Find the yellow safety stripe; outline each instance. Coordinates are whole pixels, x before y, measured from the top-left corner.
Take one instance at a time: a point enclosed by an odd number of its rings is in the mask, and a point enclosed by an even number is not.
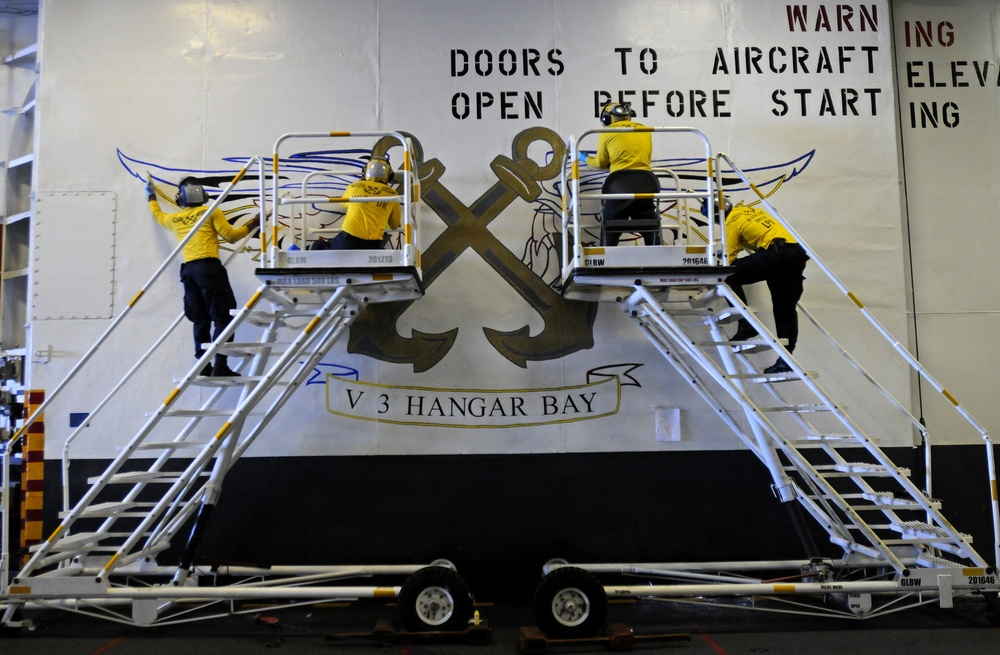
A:
[[[248,169],[248,165],[242,168],[238,173],[234,179],[233,179],[231,184],[234,185],[238,183],[246,174]]]
[[[394,589],[390,587],[376,587],[373,592],[373,598],[395,598],[396,594]]]
[[[351,132],[331,132],[330,131],[329,136],[335,137],[342,136],[351,136]]]
[[[753,190],[762,200],[766,198],[765,197],[764,194],[760,191],[756,185],[751,182],[749,185],[752,191]]]
[[[128,307],[132,307],[139,299],[144,293],[144,290],[140,290],[133,298],[128,304]]]
[[[274,153],[272,156],[272,170],[276,175],[278,171],[278,164],[279,158],[278,153]]]
[[[960,404],[959,401],[946,390],[942,389],[941,393],[954,405],[957,407]]]
[[[173,401],[180,392],[179,388],[175,387],[175,388],[168,396],[165,400],[163,404],[168,405],[173,402]]]
[[[404,233],[405,243],[408,245],[412,245],[413,242],[412,225],[408,223],[405,227]]]
[[[318,316],[313,318],[304,330],[304,334],[308,334],[313,330],[320,320]]]
[[[863,309],[864,307],[863,303],[851,292],[848,292],[848,296],[856,305],[859,309]]]
[[[228,421],[227,420],[217,433],[214,438],[217,440],[223,437],[230,428],[232,424]]]
[[[634,195],[635,199],[646,199],[648,200],[655,199],[656,195],[655,193],[636,193]]]
[[[773,589],[775,593],[794,593],[795,589],[795,585],[789,584],[781,584],[777,585],[773,585]]]
[[[63,529],[63,525],[59,525],[53,532],[47,541],[50,542],[54,541],[57,537],[62,531]]]
[[[105,566],[104,569],[105,572],[109,571],[113,565],[120,556],[120,553],[116,553],[108,562]]]

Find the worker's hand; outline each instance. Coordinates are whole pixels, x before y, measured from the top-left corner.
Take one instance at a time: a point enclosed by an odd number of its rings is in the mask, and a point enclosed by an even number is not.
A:
[[[147,178],[146,189],[147,196],[148,200],[154,200],[156,197],[156,191],[154,183],[151,178]]]
[[[582,151],[578,151],[578,158],[581,163],[586,164],[587,162],[587,155]]]

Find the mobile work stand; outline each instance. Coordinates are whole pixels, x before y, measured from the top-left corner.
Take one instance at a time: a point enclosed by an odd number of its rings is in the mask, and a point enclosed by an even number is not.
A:
[[[795,503],[824,531],[838,556],[789,561],[604,564],[571,564],[557,559],[547,564],[535,598],[536,623],[552,638],[595,635],[604,623],[608,598],[654,598],[721,605],[725,598],[752,598],[755,608],[863,619],[933,602],[950,608],[956,596],[980,593],[993,600],[1000,587],[996,566],[998,557],[996,475],[993,446],[985,431],[867,312],[793,230],[788,231],[808,250],[812,272],[818,267],[841,289],[923,380],[938,390],[985,441],[994,528],[993,563],[987,561],[941,512],[941,504],[910,480],[909,472],[894,465],[865,428],[819,384],[817,373],[806,371],[759,318],[730,291],[724,280],[730,272],[722,233],[715,237],[711,223],[701,244],[688,240],[662,246],[602,248],[584,245],[579,208],[581,200],[603,196],[582,192],[574,139],[568,146],[571,178],[565,186],[563,293],[569,299],[614,303],[628,315],[678,373],[769,470],[775,493],[782,502]],[[683,203],[715,197],[721,186],[720,168],[726,166],[727,177],[742,179],[778,221],[789,227],[750,180],[723,154],[713,160],[707,139],[696,130],[684,128],[644,128],[651,131],[685,134],[702,143],[707,170],[697,192],[675,189],[655,194],[656,201]],[[831,343],[858,379],[850,384],[884,397],[889,410],[877,416],[885,430],[898,421],[930,443],[926,429],[897,401],[800,305],[799,309]],[[729,341],[722,326],[740,319],[748,321],[761,335],[749,341]],[[768,375],[762,371],[780,356],[790,365],[791,372]],[[618,581],[638,578],[639,584],[602,584],[598,578],[612,576]]]
[[[9,520],[4,512],[3,573],[0,600],[2,627],[10,631],[24,624],[22,608],[57,608],[128,624],[148,626],[198,620],[242,612],[237,603],[271,604],[274,608],[336,600],[396,599],[407,631],[446,631],[466,628],[473,611],[471,593],[451,565],[441,560],[425,565],[369,566],[202,566],[196,563],[197,547],[231,467],[258,437],[271,437],[270,422],[368,304],[414,300],[423,295],[416,227],[417,183],[410,139],[398,133],[358,133],[286,134],[275,144],[270,194],[262,161],[254,157],[213,201],[203,220],[226,200],[256,161],[260,170],[261,267],[255,271],[260,285],[221,335],[175,385],[102,474],[89,480],[86,492],[74,505],[67,502],[59,525],[47,540],[31,548],[26,562],[17,570],[6,549]],[[332,138],[377,140],[376,148],[400,147],[403,155],[399,196],[379,198],[402,205],[402,227],[397,248],[361,253],[286,251],[292,237],[281,238],[278,227],[289,217],[280,213],[282,206],[327,206],[347,199],[284,186],[280,147],[294,139],[305,141]],[[345,169],[341,159],[330,165],[321,158],[311,160],[315,171],[343,187],[358,176],[361,164]],[[243,358],[238,377],[208,377],[201,374],[217,354]],[[46,402],[50,402],[80,370],[146,291],[145,287]],[[132,373],[150,361],[148,351],[111,393],[127,386]],[[167,564],[158,560],[171,546],[182,555]],[[147,287],[181,250],[181,243]],[[256,338],[231,341],[238,332]],[[93,418],[106,404],[107,397],[89,416]],[[5,455],[3,476],[6,483],[9,463]]]

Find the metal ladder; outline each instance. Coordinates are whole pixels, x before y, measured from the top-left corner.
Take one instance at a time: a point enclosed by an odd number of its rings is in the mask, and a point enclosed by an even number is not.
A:
[[[31,623],[20,618],[21,607],[38,604],[128,624],[147,625],[187,622],[258,610],[262,602],[276,608],[328,600],[395,599],[404,625],[412,631],[465,629],[473,610],[471,593],[450,562],[439,559],[427,565],[317,565],[283,564],[259,566],[195,563],[198,546],[230,468],[264,432],[291,396],[314,374],[320,361],[370,303],[411,301],[422,296],[415,206],[419,198],[410,138],[394,132],[284,134],[274,146],[271,198],[267,198],[263,160],[255,156],[207,208],[202,221],[229,195],[255,161],[260,167],[261,268],[255,270],[260,285],[228,325],[146,419],[102,473],[88,481],[87,489],[75,505],[65,501],[60,523],[47,540],[30,549],[30,559],[7,580],[11,556],[4,550],[0,566],[0,628],[15,629]],[[403,147],[403,187],[399,195],[379,198],[402,204],[402,229],[397,250],[344,252],[279,249],[280,205],[364,202],[371,199],[308,195],[304,185],[298,197],[279,185],[280,145],[290,139],[334,138],[379,139],[373,151],[399,145]],[[153,277],[45,401],[50,402],[86,364],[184,245],[183,240]],[[102,410],[182,320],[180,316],[88,416]],[[207,364],[220,355],[242,359],[238,377],[202,376]],[[336,175],[350,179],[358,171],[337,160]],[[258,336],[242,342],[232,340],[237,331]],[[45,403],[26,422],[22,434],[41,413]],[[237,607],[239,601],[255,602],[254,610]],[[386,581],[404,575],[399,586]]]
[[[866,433],[820,385],[815,374],[804,370],[760,320],[724,283],[699,287],[665,287],[656,291],[639,284],[619,304],[662,354],[767,467],[781,501],[797,501],[828,535],[831,542],[843,548],[846,556],[863,555],[901,573],[914,566],[933,567],[947,566],[946,556],[957,558],[956,567],[966,560],[981,568],[989,565],[972,547],[970,537],[957,531],[941,513],[939,503],[927,497],[910,479],[908,470],[897,468],[877,444],[877,437]],[[730,342],[721,326],[742,318],[759,330],[759,336],[750,341]],[[772,363],[778,355],[793,369],[789,373],[765,374],[758,362]],[[726,404],[726,396],[738,405],[736,413]]]
[[[412,279],[402,274],[390,282],[385,277],[355,273],[348,278],[325,280],[310,287],[298,280],[290,291],[273,279],[266,279],[219,337],[184,376],[101,475],[88,481],[89,489],[63,519],[50,538],[33,549],[32,557],[17,575],[14,585],[55,564],[61,576],[77,573],[91,575],[100,583],[118,570],[136,565],[139,572],[172,544],[182,526],[196,513],[198,517],[173,580],[180,585],[187,575],[202,526],[219,495],[227,471],[259,435],[367,304],[420,294]],[[199,372],[217,353],[246,358],[239,377],[203,377]],[[261,330],[258,342],[229,342],[240,326],[255,326]],[[196,436],[215,432],[207,441]]]

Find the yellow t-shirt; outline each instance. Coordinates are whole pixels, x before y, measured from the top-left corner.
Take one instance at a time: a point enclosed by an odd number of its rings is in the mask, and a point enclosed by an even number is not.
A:
[[[730,262],[738,255],[740,251],[745,249],[751,252],[769,247],[773,240],[779,238],[783,239],[788,243],[797,243],[788,231],[775,219],[763,210],[745,206],[741,206],[733,209],[727,217],[725,222],[726,240]]]
[[[386,229],[394,229],[400,226],[401,209],[399,202],[355,202],[351,203],[342,203],[346,213],[341,229],[352,236],[367,240],[381,240]],[[399,195],[394,189],[383,183],[371,180],[360,180],[349,185],[343,194],[344,198],[382,196],[395,196]]]
[[[587,158],[587,163],[591,168],[608,169],[612,172],[624,169],[640,169],[649,170],[651,165],[652,143],[652,137],[650,132],[600,132],[598,136],[598,146],[596,155]],[[615,128],[629,128],[644,127],[642,124],[629,120],[614,122],[610,127]]]
[[[219,258],[218,242],[220,237],[231,244],[244,238],[249,234],[250,226],[235,227],[227,221],[222,211],[215,209],[209,218],[183,248],[184,262],[210,257]],[[155,198],[148,202],[154,218],[164,227],[172,231],[180,242],[184,239],[206,211],[207,206],[184,208],[174,213],[163,213],[158,202]]]

